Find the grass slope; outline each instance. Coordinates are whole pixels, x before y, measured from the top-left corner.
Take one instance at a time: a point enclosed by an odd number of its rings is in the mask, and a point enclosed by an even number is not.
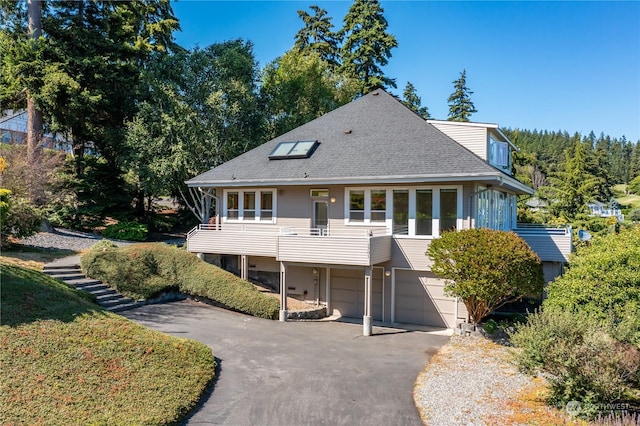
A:
[[[138,299],[148,299],[163,291],[178,290],[184,293],[209,299],[228,309],[267,319],[277,319],[279,310],[279,300],[262,293],[247,281],[243,280],[229,272],[198,259],[195,254],[160,243],[134,245],[102,251],[94,249],[81,257],[82,268],[87,276],[103,281],[127,296]]]
[[[169,336],[146,328],[103,310],[62,283],[38,272],[10,264],[4,258],[0,263],[2,280],[0,290],[0,412],[0,424],[146,424],[172,424],[178,422],[197,402],[214,374],[215,362],[209,347],[198,342]]]

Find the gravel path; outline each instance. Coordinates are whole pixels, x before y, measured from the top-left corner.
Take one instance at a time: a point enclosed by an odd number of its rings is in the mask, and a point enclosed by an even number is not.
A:
[[[414,390],[414,401],[420,412],[423,420],[428,426],[452,426],[456,425],[473,426],[492,424],[490,418],[500,415],[505,409],[505,401],[531,383],[531,378],[518,372],[516,367],[510,362],[508,348],[501,346],[479,337],[467,337],[453,336],[448,344],[442,347],[418,377]]]
[[[103,238],[95,234],[59,228],[55,228],[55,232],[41,232],[30,237],[20,240],[20,244],[32,246],[37,248],[50,249],[58,249],[78,251],[89,249],[97,242],[103,239]],[[110,240],[118,246],[123,246],[131,244],[130,242],[114,240]]]

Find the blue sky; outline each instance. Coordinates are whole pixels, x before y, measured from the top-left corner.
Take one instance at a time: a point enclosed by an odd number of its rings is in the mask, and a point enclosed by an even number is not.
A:
[[[471,96],[478,112],[471,117],[472,121],[489,122],[512,128],[577,131],[585,135],[592,131],[635,142],[640,140],[640,1],[604,2],[565,2],[531,1],[527,2],[397,1],[380,0],[391,32],[398,39],[398,45],[384,70],[389,77],[396,79],[398,88],[391,91],[400,96],[407,81],[411,82],[434,118],[446,119],[448,112],[447,98],[453,90],[453,82],[464,68],[467,72],[467,86],[474,92]],[[240,38],[253,42],[256,57],[262,67],[291,48],[295,34],[303,25],[296,12],[315,4],[327,10],[336,28],[340,28],[351,2],[342,1],[197,1],[181,0],[172,4],[183,31],[175,33],[177,42],[187,48]]]

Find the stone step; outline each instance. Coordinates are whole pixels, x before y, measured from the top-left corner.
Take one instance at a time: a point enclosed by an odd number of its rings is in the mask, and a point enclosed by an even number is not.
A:
[[[86,279],[86,276],[80,272],[75,272],[77,273],[54,274],[47,274],[52,277],[63,281],[66,282],[74,280]]]
[[[116,295],[120,296],[120,293],[119,293],[115,290],[109,287],[108,287],[104,289],[93,290],[92,289],[91,294],[95,295],[98,298],[106,296]]]
[[[43,269],[46,271],[60,270],[69,269],[79,269],[81,268],[79,264],[75,264],[73,265],[45,265]]]
[[[111,308],[116,307],[120,305],[127,305],[133,303],[135,303],[135,301],[129,298],[120,295],[120,297],[115,299],[102,301],[98,301],[99,304],[104,308]]]
[[[75,287],[80,287],[89,285],[102,284],[102,282],[98,280],[87,278],[81,278],[83,279],[65,280],[64,281],[64,282]]]
[[[144,303],[138,302],[137,301],[131,303],[123,304],[111,307],[103,307],[107,310],[114,313],[119,312],[139,307],[144,305]]]
[[[89,293],[93,293],[95,291],[107,290],[111,288],[110,287],[105,285],[102,283],[98,281],[98,282],[87,284],[78,285],[74,285],[74,287],[78,290],[84,291]]]

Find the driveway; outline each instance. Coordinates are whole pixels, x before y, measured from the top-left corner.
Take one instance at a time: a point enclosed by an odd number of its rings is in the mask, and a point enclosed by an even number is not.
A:
[[[408,331],[374,326],[374,336],[362,337],[362,324],[329,321],[309,322],[279,322],[260,319],[189,301],[150,305],[124,312],[123,315],[141,324],[172,335],[198,340],[211,347],[218,363],[217,377],[212,392],[206,396],[198,410],[187,420],[187,424],[268,425],[422,425],[412,397],[413,383],[432,355],[448,340],[447,336],[419,331]]]

